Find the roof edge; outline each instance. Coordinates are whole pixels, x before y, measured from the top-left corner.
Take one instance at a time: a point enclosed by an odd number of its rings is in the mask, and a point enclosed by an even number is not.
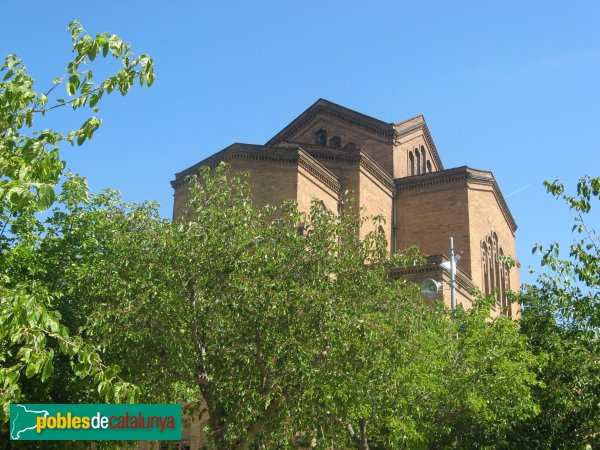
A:
[[[264,145],[273,145],[280,141],[288,140],[295,133],[310,122],[315,116],[321,112],[327,113],[333,116],[362,127],[363,128],[375,134],[391,139],[394,132],[393,124],[383,121],[322,98],[320,98],[294,119],[285,127],[268,141]]]
[[[475,169],[466,166],[462,166],[441,171],[394,179],[397,190],[406,190],[438,184],[450,183],[463,180],[473,184],[482,184],[492,186],[494,195],[503,214],[513,234],[517,231],[518,226],[511,212],[492,172],[483,170]]]

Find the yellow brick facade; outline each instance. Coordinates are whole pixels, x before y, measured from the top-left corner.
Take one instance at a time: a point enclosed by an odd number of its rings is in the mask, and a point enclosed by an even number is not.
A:
[[[520,281],[518,267],[500,267],[486,257],[487,239],[494,239],[489,254],[496,259],[501,254],[516,259],[515,240],[516,225],[491,172],[472,169],[466,166],[445,170],[423,115],[395,124],[381,121],[325,100],[321,98],[264,145],[235,144],[178,174],[172,184],[175,190],[174,217],[181,217],[187,199],[186,176],[196,174],[201,165],[213,166],[225,160],[236,171],[248,172],[257,207],[295,199],[301,211],[308,211],[313,198],[319,199],[330,210],[337,213],[343,208],[343,193],[350,190],[356,210],[368,216],[383,216],[385,223],[380,228],[368,223],[360,231],[361,237],[370,231],[384,232],[392,252],[414,245],[431,257],[430,261],[438,261],[418,270],[398,268],[397,275],[419,282],[429,277],[445,280],[449,275],[439,267],[439,262],[447,260],[449,236],[453,237],[456,251],[461,254],[457,276],[458,302],[470,307],[472,288],[491,293],[497,288],[503,295],[507,289],[518,290]],[[518,317],[517,305],[505,305],[500,297],[494,314],[506,313]],[[440,297],[449,304],[447,285]]]

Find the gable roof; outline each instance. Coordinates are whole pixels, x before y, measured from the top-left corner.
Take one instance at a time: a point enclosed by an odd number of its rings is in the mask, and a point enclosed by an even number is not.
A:
[[[418,115],[414,117],[398,123],[394,124],[395,132],[395,139],[399,139],[404,136],[416,131],[420,131],[422,132],[431,154],[439,170],[444,170],[444,167],[426,122],[423,115]]]
[[[367,131],[390,140],[390,142],[418,130],[422,131],[431,153],[439,169],[443,171],[444,167],[423,115],[419,115],[398,123],[388,123],[322,98],[320,98],[291,122],[264,145],[272,146],[282,141],[294,141],[293,137],[300,129],[304,127],[320,113],[326,114],[350,124],[362,128]]]
[[[356,126],[358,126],[372,133],[388,138],[392,139],[394,135],[394,124],[385,122],[345,107],[325,99],[320,98],[291,122],[287,126],[268,141],[265,145],[273,145],[281,141],[289,140],[298,130],[302,128],[314,118],[318,113],[324,113]]]

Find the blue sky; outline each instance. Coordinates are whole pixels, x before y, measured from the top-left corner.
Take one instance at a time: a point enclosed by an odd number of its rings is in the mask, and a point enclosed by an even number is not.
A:
[[[529,249],[537,242],[570,241],[570,212],[546,194],[541,182],[558,177],[573,187],[581,174],[600,175],[600,1],[505,1],[410,1],[270,1],[241,2],[143,1],[111,2],[0,2],[0,56],[15,52],[22,58],[42,91],[63,71],[71,43],[65,26],[76,17],[91,34],[108,31],[132,43],[134,52],[147,52],[154,58],[157,77],[152,89],[136,89],[124,98],[114,94],[105,101],[100,112],[104,125],[83,148],[66,149],[63,155],[71,169],[87,177],[94,191],[109,186],[120,190],[128,201],[158,200],[164,217],[170,215],[173,200],[169,181],[179,171],[234,142],[264,143],[318,98],[324,98],[388,122],[398,122],[418,114],[424,114],[446,168],[465,165],[493,171],[519,226],[516,252],[523,265],[522,278],[528,281],[527,266],[538,266]],[[79,123],[83,116],[60,113],[47,119],[43,125],[66,129]],[[598,229],[598,213],[589,220]]]

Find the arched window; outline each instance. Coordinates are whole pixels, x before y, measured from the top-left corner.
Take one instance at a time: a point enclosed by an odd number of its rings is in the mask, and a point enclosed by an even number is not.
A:
[[[319,129],[319,130],[315,132],[315,144],[322,145],[326,145],[327,143],[327,134],[326,130],[322,129]]]
[[[413,153],[411,150],[409,153],[409,174],[410,176],[415,175],[415,163]]]
[[[424,146],[421,146],[421,154],[422,164],[422,168],[421,172],[424,173],[426,173],[426,152]]]
[[[505,273],[504,281],[505,283],[504,289],[505,297],[505,309],[506,313],[510,316],[512,316],[512,306],[506,294],[510,291],[510,268],[507,262],[503,266]]]
[[[488,251],[487,255],[488,277],[488,281],[489,291],[487,295],[492,295],[495,284],[494,273],[494,255],[492,239],[488,235],[487,242]]]
[[[482,286],[484,295],[490,295],[489,282],[488,257],[488,249],[487,244],[484,240],[482,243],[482,254],[481,258],[482,262],[483,286]]]
[[[335,136],[331,138],[330,141],[329,145],[332,147],[337,148],[341,148],[342,146],[342,142],[340,137],[339,136]]]
[[[432,167],[430,161],[427,161],[426,165],[427,171],[427,173],[431,173],[432,171]]]
[[[497,234],[493,232],[482,241],[481,246],[482,284],[482,290],[485,295],[493,295],[496,299],[496,303],[500,312],[510,316],[512,312],[508,297],[508,293],[510,290],[510,268],[502,248],[499,244]]]
[[[421,162],[420,153],[418,149],[415,149],[416,163],[416,174],[420,174],[421,172]]]
[[[493,252],[494,250],[494,278],[495,282],[494,287],[496,294],[497,303],[501,305],[501,290],[500,269],[499,265],[500,260],[500,256],[497,238],[496,233],[492,233],[492,238],[494,247]]]
[[[498,272],[499,270],[497,293],[497,300],[503,311],[506,305],[505,288],[505,278],[506,274],[504,268],[505,265],[504,260],[504,256],[503,251],[500,247],[498,255]]]
[[[323,211],[328,211],[328,209],[325,204],[322,200],[315,200],[317,199],[313,200],[314,204]]]

